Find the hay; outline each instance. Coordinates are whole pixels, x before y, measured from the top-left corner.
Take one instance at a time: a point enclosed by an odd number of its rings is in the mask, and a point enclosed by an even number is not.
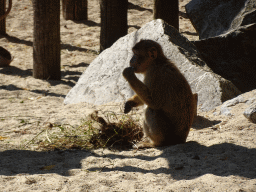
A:
[[[98,111],[96,111],[90,115],[88,120],[84,122],[80,126],[76,127],[60,125],[53,124],[53,125],[40,132],[40,135],[45,132],[46,134],[46,139],[42,140],[38,138],[39,134],[31,140],[34,140],[28,143],[37,143],[37,149],[45,151],[60,150],[67,150],[71,149],[82,150],[87,150],[101,148],[106,148],[104,147],[119,149],[127,149],[132,147],[133,145],[141,140],[143,136],[142,126],[129,115],[124,115],[120,118],[117,117],[116,113],[101,112],[107,120],[106,120],[98,115]]]
[[[104,118],[99,116],[97,111],[92,114],[91,115],[91,119],[99,123],[100,125],[100,131],[92,136],[89,142],[96,148],[102,147],[127,148],[131,148],[134,144],[142,140],[143,134],[142,127],[133,119],[129,116],[127,115],[117,122],[107,122]]]

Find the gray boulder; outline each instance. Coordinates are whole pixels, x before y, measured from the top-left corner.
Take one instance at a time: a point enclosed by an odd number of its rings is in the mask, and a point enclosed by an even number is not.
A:
[[[215,109],[214,115],[215,115],[236,116],[241,114],[242,113],[243,113],[244,117],[245,117],[250,121],[254,123],[256,123],[256,89],[249,92],[244,93],[230,100],[228,100],[225,102],[220,106]],[[244,112],[240,112],[243,111],[244,109]]]
[[[224,34],[230,31],[238,28],[245,25],[256,23],[256,0],[192,0],[185,6],[187,14],[198,33],[200,39],[203,39],[217,36],[221,34]]]
[[[252,104],[244,111],[243,115],[249,120],[254,123],[256,123],[256,102]]]
[[[201,110],[206,111],[210,110],[219,105],[223,102],[236,96],[241,93],[231,82],[212,72],[210,68],[200,58],[199,53],[194,45],[183,36],[174,28],[166,24],[162,20],[158,19],[150,22],[137,31],[127,35],[121,38],[117,41],[109,48],[102,52],[90,65],[81,76],[75,87],[72,88],[66,97],[64,101],[65,104],[84,102],[92,103],[97,105],[112,102],[120,102],[124,101],[133,95],[134,93],[122,76],[123,69],[129,66],[129,62],[133,54],[132,52],[132,48],[136,43],[142,39],[151,39],[157,42],[161,45],[166,56],[175,63],[190,83],[192,91],[198,93],[198,103]]]
[[[247,101],[244,97],[243,95],[240,95],[232,99],[225,102],[221,105],[220,114],[228,116],[234,115],[231,112],[233,106],[234,106],[240,103],[246,103]]]
[[[252,25],[242,26],[237,29],[223,35],[211,38],[201,40],[197,41],[193,41],[197,48],[201,53],[203,59],[212,70],[214,73],[218,74],[226,79],[231,81],[240,91],[245,92],[250,91],[256,88],[256,49],[256,24],[250,24]]]

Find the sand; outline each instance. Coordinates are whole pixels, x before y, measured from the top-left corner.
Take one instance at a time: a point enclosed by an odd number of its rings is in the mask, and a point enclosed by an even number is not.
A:
[[[97,106],[85,103],[64,105],[63,101],[66,95],[96,56],[99,49],[100,25],[100,9],[98,0],[89,0],[88,21],[75,22],[64,20],[61,12],[61,69],[62,81],[46,81],[32,78],[33,61],[32,57],[33,25],[33,8],[30,0],[13,0],[13,7],[8,17],[6,26],[9,37],[1,37],[0,45],[10,51],[14,58],[10,67],[0,69],[0,191],[201,191],[256,191],[256,140],[256,125],[248,121],[242,114],[245,107],[244,103],[237,104],[229,117],[221,115],[218,108],[209,112],[199,112],[199,116],[192,128],[185,144],[151,149],[114,151],[107,149],[100,149],[89,151],[73,150],[44,152],[36,149],[36,144],[28,143],[45,129],[48,124],[67,124],[78,127],[86,117],[95,110],[112,111],[122,115],[122,103]],[[153,0],[128,0],[133,4],[142,8],[140,9],[128,9],[128,15],[129,33],[133,32],[152,19]],[[184,6],[190,0],[180,0],[180,32],[190,40],[198,40],[197,33],[186,16]],[[45,139],[45,132],[40,136]],[[140,111],[136,115],[141,116]]]

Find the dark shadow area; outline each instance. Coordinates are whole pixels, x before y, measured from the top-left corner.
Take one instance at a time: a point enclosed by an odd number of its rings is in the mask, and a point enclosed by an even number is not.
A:
[[[61,72],[61,79],[63,80],[45,80],[52,86],[56,86],[60,84],[67,85],[71,88],[75,85],[79,78],[82,73],[80,72],[68,71],[64,71],[66,72]],[[48,92],[43,96],[51,95],[49,96],[65,97],[66,95],[57,94],[49,92]],[[38,92],[35,93],[41,93],[39,89]],[[43,93],[44,93],[43,89],[42,92]]]
[[[11,84],[7,85],[2,85],[0,86],[0,90],[3,89],[10,91],[12,91],[23,90],[23,89]]]
[[[70,169],[81,168],[80,161],[85,158],[91,155],[90,152],[84,151],[71,151],[73,150],[65,151],[41,152],[22,150],[8,150],[0,153],[1,158],[0,159],[0,175],[15,175],[21,173],[37,174],[56,173],[62,175],[69,176],[68,172]],[[44,169],[45,166],[49,166],[54,165],[56,166],[50,170]]]
[[[128,25],[128,27],[133,27],[138,30],[139,29],[142,27],[135,25]]]
[[[20,76],[25,77],[32,76],[33,74],[33,70],[31,69],[23,70],[14,66],[11,66],[11,65],[7,67],[0,68],[0,74],[10,75],[15,76]]]
[[[76,85],[72,82],[71,81],[71,80],[77,82],[80,77],[82,74],[82,72],[76,71],[62,71],[61,74],[61,79],[63,80],[58,81],[50,80],[48,81],[51,85],[64,84],[72,86]]]
[[[44,80],[51,84],[51,86],[55,86],[61,84],[67,85],[71,88],[75,85],[82,73],[83,72],[73,71],[61,71],[61,79],[63,80]],[[10,66],[8,67],[0,68],[0,74],[10,75],[15,76],[20,76],[24,78],[29,76],[33,76],[33,74],[32,69],[24,70],[18,68],[14,66]],[[59,94],[51,92],[49,92],[49,90],[29,89],[28,91],[39,94],[41,94],[44,96],[50,96],[61,97],[65,97],[66,95]],[[10,84],[8,85],[2,85],[1,84],[0,89],[4,89],[10,91],[24,90],[24,88],[16,87],[18,86]],[[84,66],[86,67],[90,64],[83,63],[83,62],[79,64],[72,67],[80,67]]]
[[[37,94],[41,94],[43,96],[50,96],[57,97],[61,97],[65,98],[66,96],[66,95],[54,93],[55,92],[49,92],[48,90],[44,90],[34,89],[35,90],[30,90],[30,92],[37,93]]]
[[[181,34],[184,33],[188,35],[197,36],[198,36],[198,33],[186,31],[182,32],[181,33]]]
[[[99,51],[94,50],[92,49],[88,49],[79,47],[73,46],[69,44],[65,44],[61,43],[61,49],[67,49],[69,51],[73,51],[88,52],[86,53],[90,52],[94,54],[99,54]]]
[[[183,17],[184,18],[188,19],[188,17],[186,13],[184,12],[179,11],[179,16]]]
[[[8,35],[7,33],[6,35],[2,36],[4,35],[0,35],[0,38],[6,38],[9,42],[23,44],[29,46],[33,46],[33,42],[32,41],[22,40],[16,37]]]
[[[88,67],[90,64],[82,62],[76,65],[61,65],[64,66],[68,66],[69,68],[73,68],[84,67]],[[66,73],[69,74],[70,74],[70,72]]]
[[[54,173],[62,175],[69,176],[69,170],[76,169],[81,169],[81,160],[85,159],[90,156],[108,158],[106,161],[118,159],[139,159],[147,161],[153,161],[159,158],[165,158],[169,165],[169,168],[147,169],[140,168],[136,166],[115,167],[114,163],[110,167],[103,166],[90,168],[86,171],[115,172],[113,171],[134,172],[161,174],[159,173],[169,174],[172,178],[177,180],[188,179],[193,179],[208,174],[213,174],[219,176],[225,176],[236,175],[252,179],[256,179],[255,163],[256,165],[256,149],[252,148],[251,149],[230,143],[225,143],[213,145],[208,147],[195,142],[188,142],[188,143],[167,147],[157,148],[162,150],[162,154],[154,157],[138,155],[135,152],[133,157],[114,154],[107,154],[100,156],[89,151],[81,151],[77,150],[41,152],[22,150],[7,150],[0,153],[0,175],[4,175],[9,176],[23,173],[34,174],[41,174]],[[53,165],[51,169],[46,170],[45,166],[50,166]]]
[[[12,57],[9,51],[6,49],[0,46],[0,56],[6,59],[11,61],[12,59]],[[2,64],[2,61],[1,62]]]
[[[26,90],[33,93],[40,94],[43,96],[47,96],[62,97],[64,98],[66,95],[54,93],[55,92],[49,92],[49,90],[32,89],[31,89],[28,89],[30,90]],[[23,89],[11,84],[8,85],[4,85],[0,86],[0,90],[3,89],[10,91],[14,91],[25,90]]]
[[[140,11],[151,11],[149,12],[153,13],[153,10],[151,9],[144,8],[134,4],[130,2],[128,2],[128,9],[134,9]]]
[[[236,95],[250,91],[256,89],[256,67],[255,63],[256,57],[256,22],[254,24],[242,27],[231,32],[218,36],[206,39],[202,39],[198,41],[190,41],[195,45],[197,49],[200,53],[202,59],[213,72],[228,80],[233,83],[238,90],[234,92]],[[202,32],[207,35],[206,31]]]
[[[24,77],[33,76],[33,69],[31,69],[23,70],[14,66],[11,65],[7,67],[0,67],[0,74],[10,75],[15,76],[19,76]],[[73,80],[77,81],[81,74],[82,74],[81,72],[67,71],[61,71],[61,78],[64,79]],[[65,66],[69,66],[70,68],[81,67],[88,67],[89,65],[89,64],[82,62],[76,65],[71,66],[67,65],[62,65]],[[55,81],[53,82],[57,82],[58,81]],[[60,81],[59,82],[63,82],[61,81]],[[77,76],[79,77],[76,77]],[[75,77],[77,78],[74,78]]]
[[[89,20],[82,20],[78,21],[74,20],[75,23],[78,24],[84,24],[92,27],[93,26],[99,26],[100,28],[101,24],[99,23],[97,23],[93,21]]]
[[[163,148],[163,153],[159,156],[154,157],[142,156],[135,156],[132,158],[141,159],[147,161],[153,161],[159,158],[165,158],[168,162],[170,168],[162,168],[151,170],[128,166],[122,167],[117,167],[109,168],[105,167],[101,168],[92,168],[87,171],[95,171],[110,172],[114,171],[135,172],[147,173],[160,174],[160,173],[169,174],[174,179],[178,180],[189,179],[193,179],[202,176],[206,174],[213,174],[219,176],[225,176],[236,175],[241,176],[252,179],[256,178],[256,172],[254,168],[254,164],[256,163],[256,149],[248,149],[248,148],[229,143],[218,144],[208,147],[200,144],[196,142],[189,142],[182,145],[177,145],[169,147]],[[111,155],[105,155],[105,157],[113,159],[122,159],[127,157],[113,154]]]
[[[57,80],[45,80],[47,81],[53,86],[59,84],[64,84],[72,86],[74,86],[74,83],[69,80],[72,80],[77,82],[79,78],[82,73],[83,72],[73,71],[61,71],[61,79],[63,79],[59,81]],[[10,75],[15,76],[20,76],[24,78],[29,76],[33,76],[33,70],[31,69],[23,70],[18,68],[14,66],[10,66],[8,67],[0,68],[0,74]],[[79,65],[80,66],[88,66],[88,64],[82,63],[81,63],[77,65]]]
[[[221,123],[220,119],[219,121],[214,120],[216,121],[212,121],[202,116],[197,116],[196,118],[195,116],[192,126],[192,128],[197,129],[201,129],[214,126],[215,125]]]
[[[70,51],[75,51],[86,52],[90,52],[96,54],[100,53],[99,52],[92,49],[81,48],[79,47],[73,46],[69,44],[65,44],[61,43],[61,49],[68,49]],[[9,41],[13,43],[24,44],[28,46],[33,46],[33,42],[32,41],[22,40],[16,37],[7,35],[5,36],[0,35],[0,38],[5,38]]]

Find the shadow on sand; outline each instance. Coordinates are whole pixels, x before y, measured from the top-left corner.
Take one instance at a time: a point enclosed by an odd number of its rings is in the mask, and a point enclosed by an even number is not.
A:
[[[81,151],[77,150],[71,151],[61,151],[41,152],[22,150],[7,150],[0,153],[0,175],[4,175],[9,176],[23,173],[34,174],[40,174],[55,173],[62,175],[69,176],[69,170],[74,169],[81,169],[81,160],[85,159],[91,156],[112,159],[139,159],[147,161],[153,161],[159,158],[165,158],[169,165],[169,169],[165,167],[157,169],[145,169],[134,166],[112,167],[114,168],[102,167],[95,167],[87,169],[87,171],[91,171],[112,172],[116,171],[131,172],[152,173],[157,174],[163,173],[168,174],[173,178],[177,180],[188,179],[193,179],[208,174],[213,174],[219,176],[225,176],[236,175],[252,179],[256,178],[255,163],[256,165],[256,149],[250,149],[230,143],[225,143],[213,145],[208,147],[195,142],[188,142],[188,143],[166,147],[157,148],[163,151],[160,155],[152,157],[138,155],[133,157],[115,154],[112,154],[101,156],[89,151]],[[55,165],[51,170],[44,170],[44,166]]]

